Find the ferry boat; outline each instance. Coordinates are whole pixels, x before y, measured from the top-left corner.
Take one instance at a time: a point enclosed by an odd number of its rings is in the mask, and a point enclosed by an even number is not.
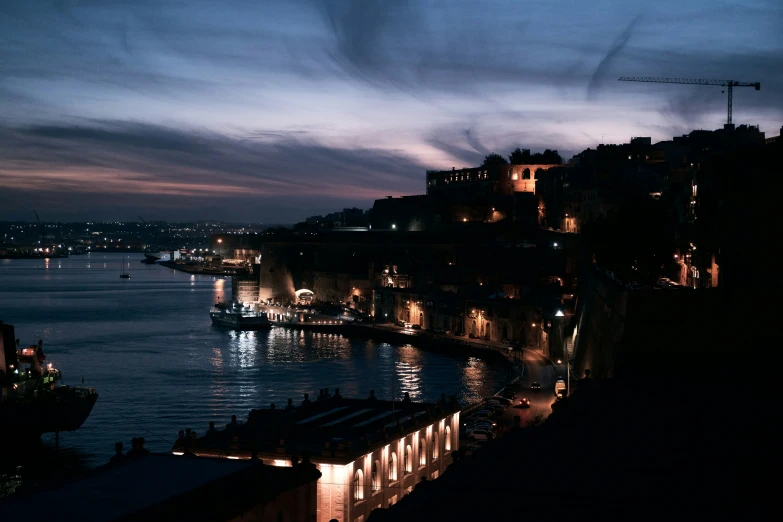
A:
[[[271,328],[272,324],[269,320],[266,313],[260,312],[255,312],[251,309],[235,301],[227,305],[223,303],[218,303],[210,312],[210,316],[212,320],[213,324],[220,326],[238,330],[261,330]]]
[[[13,326],[0,322],[0,424],[3,428],[0,438],[7,436],[16,437],[39,436],[44,433],[58,433],[62,431],[74,431],[80,428],[90,414],[99,394],[93,388],[66,386],[62,384],[62,374],[49,363],[44,367],[45,356],[43,352],[42,341],[35,345],[19,349]]]

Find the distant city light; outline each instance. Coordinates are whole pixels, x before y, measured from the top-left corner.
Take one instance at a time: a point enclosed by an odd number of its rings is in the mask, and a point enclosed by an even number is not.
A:
[[[554,245],[553,246],[556,248],[558,247],[558,243],[556,242],[552,244]]]
[[[392,229],[396,229],[396,224],[392,224],[391,227]]]
[[[564,314],[562,310],[558,310],[555,315],[557,317],[564,317]]]

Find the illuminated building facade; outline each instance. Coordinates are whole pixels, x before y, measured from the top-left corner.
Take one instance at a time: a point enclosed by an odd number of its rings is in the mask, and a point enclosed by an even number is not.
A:
[[[452,461],[452,452],[459,448],[459,410],[447,404],[436,404],[329,398],[291,409],[275,409],[253,410],[244,424],[231,422],[224,430],[210,430],[207,435],[189,443],[184,438],[176,442],[173,449],[175,454],[190,452],[198,456],[235,459],[251,459],[254,455],[265,463],[277,466],[289,466],[306,452],[323,476],[317,483],[317,522],[327,522],[331,520],[362,522],[368,519],[372,510],[393,505],[423,479],[432,480],[438,478]]]

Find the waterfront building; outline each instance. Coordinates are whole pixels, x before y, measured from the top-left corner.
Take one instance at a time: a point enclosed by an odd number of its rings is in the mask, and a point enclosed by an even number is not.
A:
[[[174,454],[242,460],[256,458],[279,467],[289,467],[305,454],[316,465],[322,476],[317,485],[317,522],[366,520],[374,509],[392,506],[422,480],[436,480],[452,461],[452,452],[459,448],[459,410],[457,404],[437,403],[414,403],[408,399],[398,402],[376,400],[373,394],[368,400],[346,399],[335,397],[319,400],[315,397],[298,407],[283,407],[253,410],[244,424],[237,422],[235,417],[223,430],[210,429],[205,436],[194,440],[183,437],[174,444]]]
[[[223,522],[312,520],[316,512],[316,482],[321,475],[312,464],[304,463],[285,469],[247,461],[239,462],[213,459],[181,458],[171,455],[151,454],[133,458],[127,456],[119,462],[108,464],[55,488],[4,501],[2,508],[3,520],[101,522],[114,519],[129,522],[159,520],[181,520]]]

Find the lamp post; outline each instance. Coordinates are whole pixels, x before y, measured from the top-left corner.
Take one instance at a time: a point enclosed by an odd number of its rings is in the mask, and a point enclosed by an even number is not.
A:
[[[217,241],[219,246],[218,251],[219,254],[221,258],[221,262],[223,257],[222,252],[222,239],[218,239]]]

